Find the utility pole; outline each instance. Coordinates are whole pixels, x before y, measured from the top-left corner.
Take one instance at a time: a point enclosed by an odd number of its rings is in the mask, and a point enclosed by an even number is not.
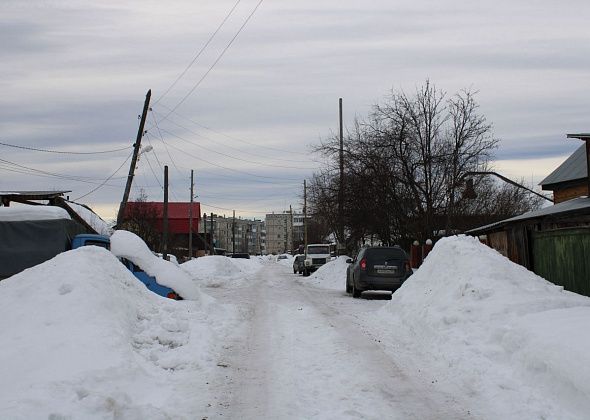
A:
[[[289,244],[291,252],[293,250],[294,246],[294,239],[293,220],[293,216],[292,205],[290,205],[290,228],[291,236]]]
[[[193,255],[193,248],[192,244],[193,234],[193,213],[194,181],[194,170],[191,170],[191,181],[190,196],[189,219],[189,232],[188,255],[190,261]]]
[[[211,255],[213,255],[215,254],[214,249],[214,240],[213,236],[214,234],[213,217],[213,213],[210,213],[210,224],[211,240],[210,245]],[[205,219],[205,225],[206,223],[206,217]]]
[[[207,216],[205,212],[204,214],[204,221],[205,219],[204,226],[204,242],[205,254],[207,253],[207,249],[210,247],[208,246],[209,242],[207,239]],[[211,254],[212,256],[212,253]]]
[[[121,201],[117,217],[117,229],[122,224],[125,210],[129,197],[132,182],[141,144],[145,123],[147,113],[149,108],[149,104],[151,96],[151,88],[146,95],[143,110],[137,135],[134,145],[134,150],[124,193],[122,201]]]
[[[162,252],[164,260],[168,260],[168,167],[166,164],[164,167],[164,195],[163,218],[163,252]]]
[[[339,241],[338,248],[338,255],[341,255],[341,251],[344,246],[344,217],[343,213],[344,191],[344,165],[343,142],[343,134],[342,97],[339,100],[339,135],[340,145],[339,158],[340,174],[338,198],[338,227],[339,231],[337,236]]]
[[[233,210],[232,230],[232,254],[235,253],[235,215],[235,210]]]
[[[304,205],[303,209],[304,215],[304,253],[307,258],[307,240],[308,242],[307,233],[307,203],[306,184],[306,180],[304,180]]]

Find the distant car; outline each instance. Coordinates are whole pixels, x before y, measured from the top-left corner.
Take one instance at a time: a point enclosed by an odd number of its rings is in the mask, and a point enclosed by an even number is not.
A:
[[[284,254],[282,254],[278,256],[277,259],[277,260],[281,260],[288,259],[288,255]]]
[[[397,246],[392,247],[366,247],[362,248],[354,259],[348,259],[346,263],[349,263],[346,276],[346,293],[352,293],[354,298],[360,297],[362,292],[368,290],[382,290],[394,292],[403,284],[412,273],[408,256],[404,250]]]
[[[250,255],[247,253],[233,253],[232,255],[231,253],[231,258],[237,258],[246,259],[250,259]]]
[[[304,271],[304,267],[305,255],[303,254],[298,254],[294,256],[293,267],[294,274],[302,274]]]

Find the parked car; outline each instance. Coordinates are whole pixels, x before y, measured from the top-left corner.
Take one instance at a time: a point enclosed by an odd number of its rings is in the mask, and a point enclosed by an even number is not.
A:
[[[172,289],[166,286],[164,286],[158,283],[155,277],[149,275],[138,266],[132,262],[124,258],[120,258],[120,260],[126,268],[130,270],[136,278],[142,282],[148,289],[157,294],[161,296],[176,300],[184,300],[181,296]]]
[[[294,274],[302,274],[304,271],[304,267],[305,255],[303,254],[298,254],[294,256],[293,264],[293,268]]]
[[[246,259],[250,259],[250,255],[247,253],[233,253],[232,255],[231,253],[231,258],[237,258]]]
[[[354,298],[360,297],[362,292],[368,290],[383,290],[395,292],[407,279],[412,274],[408,254],[398,246],[392,247],[366,247],[362,248],[354,259],[348,259],[349,266],[347,267],[346,282],[346,293],[352,293]]]
[[[277,261],[280,260],[288,259],[289,258],[288,255],[284,254],[280,254],[282,255],[278,255],[277,260]]]

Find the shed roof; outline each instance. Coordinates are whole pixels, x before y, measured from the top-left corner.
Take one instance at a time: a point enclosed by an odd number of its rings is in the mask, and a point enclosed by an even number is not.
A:
[[[582,212],[587,211],[590,215],[590,198],[586,197],[579,197],[540,209],[525,213],[521,215],[483,226],[467,231],[468,234],[479,234],[498,229],[511,223],[557,215],[564,216],[570,213]]]
[[[561,183],[581,179],[587,178],[586,151],[586,147],[583,143],[575,152],[566,159],[563,163],[544,179],[540,183],[543,189],[551,189],[550,186]]]

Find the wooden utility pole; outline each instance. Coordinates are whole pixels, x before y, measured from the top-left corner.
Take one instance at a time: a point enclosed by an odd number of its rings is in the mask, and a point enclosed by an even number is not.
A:
[[[339,231],[337,236],[339,241],[338,248],[338,255],[341,255],[341,250],[344,246],[344,217],[343,213],[344,195],[344,165],[343,142],[343,127],[342,104],[342,98],[339,98],[339,135],[340,145],[339,158],[340,174],[338,198],[338,227]]]
[[[235,219],[235,210],[233,210],[232,230],[232,254],[235,253],[235,224],[236,226]]]
[[[126,206],[128,201],[138,157],[144,130],[145,122],[149,106],[151,95],[151,88],[146,95],[143,110],[137,135],[134,145],[134,150],[124,193],[117,216],[117,229],[122,224]]]
[[[214,249],[214,244],[213,240],[214,240],[213,236],[214,234],[213,217],[213,213],[210,213],[210,235],[211,239],[210,244],[211,255],[213,255],[215,254]],[[205,218],[205,224],[206,222],[206,216]]]
[[[290,205],[290,226],[291,236],[289,244],[290,249],[291,253],[294,247],[294,229],[293,225],[294,223],[293,216],[292,205]]]
[[[304,215],[304,253],[307,257],[307,240],[308,242],[307,233],[307,203],[306,184],[306,180],[304,180],[304,205],[303,209]]]
[[[166,164],[164,167],[164,196],[163,217],[163,259],[168,260],[168,167]]]
[[[209,242],[207,239],[207,216],[205,212],[204,215],[204,237],[204,241],[205,255],[207,254],[207,250],[209,247]],[[212,255],[212,252],[209,254]]]
[[[188,255],[190,261],[193,255],[193,248],[192,244],[193,234],[193,204],[194,190],[193,192],[194,186],[194,170],[191,170],[191,179],[190,196],[189,219],[189,232]]]

